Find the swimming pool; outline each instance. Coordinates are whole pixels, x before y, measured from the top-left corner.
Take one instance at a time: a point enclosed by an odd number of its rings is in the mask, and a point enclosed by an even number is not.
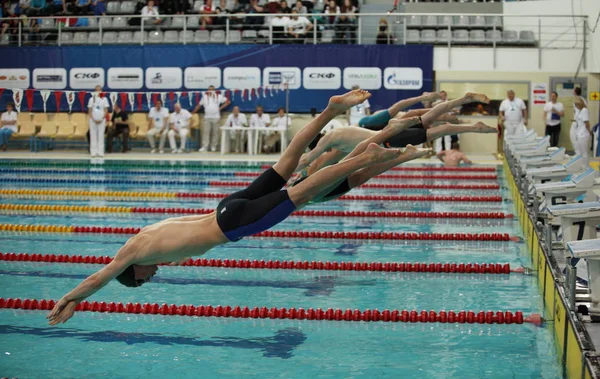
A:
[[[130,377],[308,377],[555,378],[562,377],[554,346],[551,323],[539,328],[530,324],[503,325],[251,319],[78,312],[65,326],[47,327],[44,311],[1,309],[0,314],[0,377],[79,377],[83,376]],[[446,273],[253,269],[213,267],[161,267],[153,283],[131,291],[113,282],[91,297],[89,301],[256,307],[368,309],[448,310],[543,312],[534,277],[521,274],[464,274]],[[214,169],[214,163],[176,167],[151,162],[111,163],[90,173],[86,164],[38,164],[0,161],[0,171],[5,179],[0,185],[1,204],[15,207],[0,209],[0,224],[118,227],[141,227],[171,216],[147,208],[212,209],[220,199],[166,196],[181,193],[228,194],[236,189],[225,182],[250,180],[259,168],[240,165]],[[414,212],[468,212],[512,214],[513,209],[500,167],[497,179],[456,179],[460,176],[491,175],[487,172],[392,172],[396,175],[429,175],[410,179],[382,178],[371,183],[466,186],[500,184],[500,189],[438,188],[360,188],[350,194],[379,196],[412,195],[424,198],[410,201],[347,199],[308,207],[314,210],[348,212],[413,212],[409,217],[292,216],[272,230],[281,231],[429,233],[441,235],[461,233],[500,233],[522,236],[517,218],[423,218]],[[211,250],[204,258],[213,259],[348,262],[404,262],[509,263],[511,267],[530,266],[525,244],[509,241],[388,240],[279,238],[249,238]],[[0,298],[58,299],[100,266],[91,264],[0,261]],[[3,252],[97,256],[112,256],[129,236],[123,234],[22,232],[0,231]],[[443,198],[500,196],[504,201],[431,201],[430,194]],[[140,212],[67,208],[75,206],[116,207],[146,209]],[[44,210],[24,209],[15,205],[59,206]],[[148,193],[165,192],[165,196],[150,199]],[[26,192],[30,189],[47,192],[39,195]],[[130,193],[125,196],[111,196],[116,192]],[[107,193],[90,196],[89,191]]]

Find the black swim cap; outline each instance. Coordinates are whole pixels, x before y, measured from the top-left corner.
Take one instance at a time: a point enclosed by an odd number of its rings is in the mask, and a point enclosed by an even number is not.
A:
[[[116,277],[117,280],[123,285],[129,287],[137,287],[139,286],[138,282],[135,278],[134,266],[130,265],[125,271]]]

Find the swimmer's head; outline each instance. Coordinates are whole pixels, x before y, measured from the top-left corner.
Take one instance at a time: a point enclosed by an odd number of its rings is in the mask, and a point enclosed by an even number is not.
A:
[[[278,111],[278,115],[279,117],[283,117],[285,114],[285,109],[283,108],[279,108]]]
[[[451,145],[451,149],[454,150],[460,150],[459,143],[457,142],[452,142]]]
[[[154,276],[158,269],[158,265],[143,266],[134,264],[129,266],[125,271],[115,278],[123,285],[129,287],[138,287],[151,280],[152,277]]]
[[[440,100],[445,101],[447,100],[447,92],[443,90],[439,92],[440,98]]]

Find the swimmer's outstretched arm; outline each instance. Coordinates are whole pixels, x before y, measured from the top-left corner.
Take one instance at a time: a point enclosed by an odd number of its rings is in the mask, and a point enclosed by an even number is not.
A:
[[[126,244],[109,264],[97,272],[91,275],[87,278],[74,289],[61,298],[55,305],[53,309],[47,316],[50,325],[54,325],[68,321],[73,316],[76,306],[86,298],[90,296],[105,286],[109,282],[125,271],[128,266],[132,264],[131,254],[122,254],[123,249],[129,249],[134,244]]]

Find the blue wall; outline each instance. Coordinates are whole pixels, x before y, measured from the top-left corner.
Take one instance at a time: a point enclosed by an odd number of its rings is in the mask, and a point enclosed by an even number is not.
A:
[[[151,67],[198,67],[211,66],[223,69],[227,67],[257,67],[261,69],[268,67],[297,67],[301,69],[308,67],[339,67],[342,71],[348,67],[378,67],[383,72],[386,67],[416,67],[421,69],[423,73],[422,89],[414,90],[389,90],[382,87],[378,90],[372,90],[371,109],[375,110],[387,108],[390,104],[404,98],[415,96],[432,89],[433,69],[433,48],[429,46],[346,45],[187,45],[162,45],[158,46],[86,46],[2,48],[3,59],[0,59],[0,68],[25,68],[29,69],[62,67],[68,69],[78,67],[102,67],[106,71],[112,67],[140,67],[144,69]],[[342,87],[335,90],[307,90],[303,88],[290,91],[290,112],[309,112],[312,107],[322,110],[330,96],[344,92],[342,79]],[[239,92],[232,100],[245,111],[253,110],[260,102],[270,113],[285,105],[285,96],[281,92],[272,97],[241,101]],[[12,99],[12,91],[6,90],[0,100],[0,108],[4,110],[4,104]],[[34,111],[43,110],[41,96],[37,92],[34,96]],[[52,94],[48,101],[47,110],[52,113],[57,108]],[[68,111],[68,105],[64,96],[61,105],[61,111]],[[72,111],[82,110],[77,96]],[[152,91],[144,88],[139,90],[119,90],[134,92],[148,92]],[[21,109],[27,111],[27,102],[24,98]],[[163,90],[166,91],[186,91],[185,88]],[[183,106],[188,107],[189,103],[187,99],[182,99]],[[385,82],[389,78],[383,77],[381,81]],[[145,106],[146,96],[143,101]]]

